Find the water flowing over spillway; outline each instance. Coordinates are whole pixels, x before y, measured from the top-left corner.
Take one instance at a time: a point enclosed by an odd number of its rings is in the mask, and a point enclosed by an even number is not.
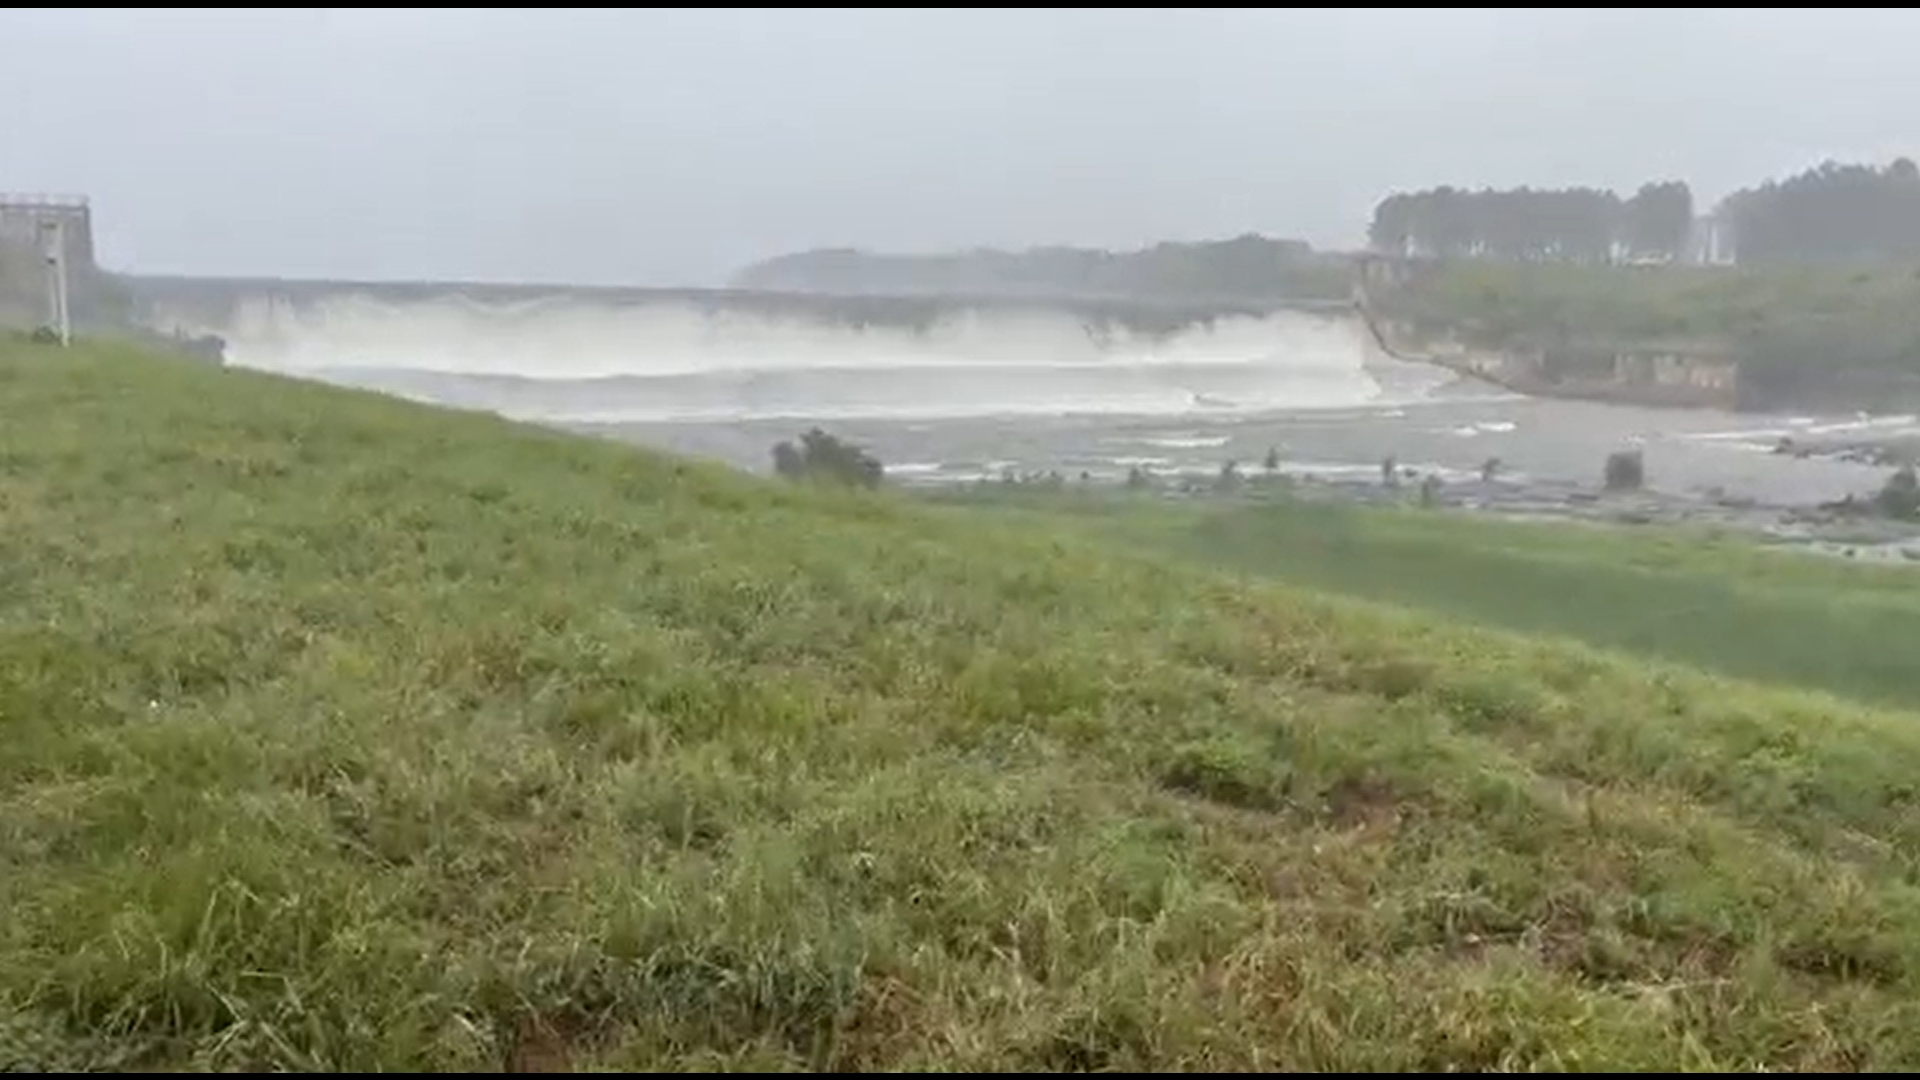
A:
[[[1379,355],[1358,319],[1347,311],[1252,306],[1180,309],[1120,302],[900,300],[687,292],[445,289],[346,285],[225,283],[198,288],[149,289],[142,297],[144,319],[159,330],[220,335],[230,364],[350,384],[531,420],[590,423],[859,418],[965,418],[1074,415],[1223,416],[1413,403],[1455,380],[1448,372]]]

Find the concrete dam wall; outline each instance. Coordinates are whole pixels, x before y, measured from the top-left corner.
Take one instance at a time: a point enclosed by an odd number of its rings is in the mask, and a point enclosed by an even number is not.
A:
[[[1346,302],[1177,302],[1070,296],[1009,298],[842,296],[778,292],[125,277],[135,321],[164,335],[218,335],[230,364],[359,386],[531,420],[598,423],[800,418],[1234,414],[1411,403],[1457,379],[1450,371],[1387,357]]]

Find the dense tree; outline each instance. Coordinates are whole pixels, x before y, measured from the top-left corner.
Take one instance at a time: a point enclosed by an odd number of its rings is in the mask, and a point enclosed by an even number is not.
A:
[[[1680,259],[1688,248],[1694,213],[1692,193],[1683,181],[1664,181],[1645,184],[1628,200],[1594,188],[1469,191],[1446,186],[1390,196],[1377,205],[1369,236],[1376,250],[1410,255],[1494,258],[1513,261],[1597,262],[1625,258]],[[1902,157],[1882,167],[1828,162],[1783,180],[1771,181],[1730,195],[1715,209],[1720,226],[1730,232],[1738,261],[1744,264],[1808,262],[1920,260],[1920,166]]]
[[[1903,157],[1882,168],[1858,164],[1845,165],[1830,161],[1782,181],[1772,181],[1730,195],[1719,207],[1720,216],[1731,224],[1739,262],[1746,264],[1920,259],[1920,167]]]
[[[1369,238],[1376,249],[1404,254],[1452,257],[1488,257],[1514,261],[1606,263],[1622,253],[1678,258],[1685,250],[1692,219],[1692,193],[1682,181],[1645,185],[1633,199],[1624,202],[1612,192],[1590,188],[1489,190],[1469,191],[1445,186],[1421,192],[1393,194],[1376,207]]]
[[[1685,182],[1670,181],[1644,184],[1633,198],[1624,203],[1618,237],[1628,254],[1634,256],[1654,256],[1677,260],[1684,255],[1690,234],[1694,215],[1691,191]]]
[[[823,250],[783,256],[750,267],[735,277],[736,287],[852,294],[955,294],[979,296],[1138,296],[1248,300],[1271,298],[1343,298],[1350,287],[1345,257],[1317,253],[1305,242],[1247,234],[1229,240],[1161,243],[1139,251],[1119,252],[1067,247],[1036,248],[1016,253],[986,249],[951,255],[893,255],[844,250]]]

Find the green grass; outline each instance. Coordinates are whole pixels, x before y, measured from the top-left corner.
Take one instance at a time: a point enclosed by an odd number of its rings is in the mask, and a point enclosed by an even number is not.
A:
[[[1385,312],[1430,331],[1445,329],[1476,346],[1490,348],[1587,347],[1588,361],[1608,362],[1612,349],[1639,347],[1695,352],[1739,361],[1741,398],[1748,407],[1890,408],[1920,402],[1920,271],[1911,266],[1611,267],[1506,264],[1487,260],[1458,260],[1425,268],[1407,288],[1382,290],[1376,298]]]
[[[1664,670],[1129,555],[1074,530],[888,497],[798,490],[617,446],[352,393],[82,347],[71,352],[3,345],[0,358],[0,1067],[1049,1069],[1894,1068],[1920,1066],[1920,731],[1913,716]]]
[[[1553,342],[1562,336],[1607,342],[1660,341],[1729,341],[1776,332],[1810,320],[1862,321],[1896,327],[1904,338],[1920,327],[1913,310],[1920,297],[1920,274],[1906,266],[1650,267],[1602,267],[1567,264],[1520,265],[1478,259],[1452,261],[1427,268],[1406,291],[1384,294],[1402,314],[1448,321],[1463,321],[1497,338],[1518,336]]]
[[[1307,500],[1170,502],[1108,493],[1041,495],[988,489],[937,496],[938,500],[995,506],[1061,525],[1092,526],[1089,535],[1220,569],[1322,591],[1426,610],[1451,618],[1534,635],[1550,635],[1659,661],[1672,661],[1758,682],[1783,684],[1906,708],[1920,707],[1920,665],[1913,664],[1910,643],[1920,639],[1920,567],[1846,562],[1764,547],[1734,532],[1694,527],[1576,525],[1513,521],[1411,507],[1383,509]]]

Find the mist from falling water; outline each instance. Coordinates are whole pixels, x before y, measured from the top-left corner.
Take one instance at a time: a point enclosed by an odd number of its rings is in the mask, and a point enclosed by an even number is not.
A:
[[[1159,336],[1089,321],[1066,308],[960,307],[919,329],[665,300],[624,303],[559,297],[484,303],[457,296],[402,302],[351,292],[298,302],[268,295],[241,298],[222,318],[204,321],[159,313],[167,328],[220,335],[230,364],[365,386],[462,407],[483,408],[526,419],[599,422],[784,417],[947,417],[1085,414],[1169,415],[1339,408],[1417,401],[1453,378],[1440,370],[1388,360],[1372,350],[1363,326],[1350,315],[1287,311],[1195,321]]]

